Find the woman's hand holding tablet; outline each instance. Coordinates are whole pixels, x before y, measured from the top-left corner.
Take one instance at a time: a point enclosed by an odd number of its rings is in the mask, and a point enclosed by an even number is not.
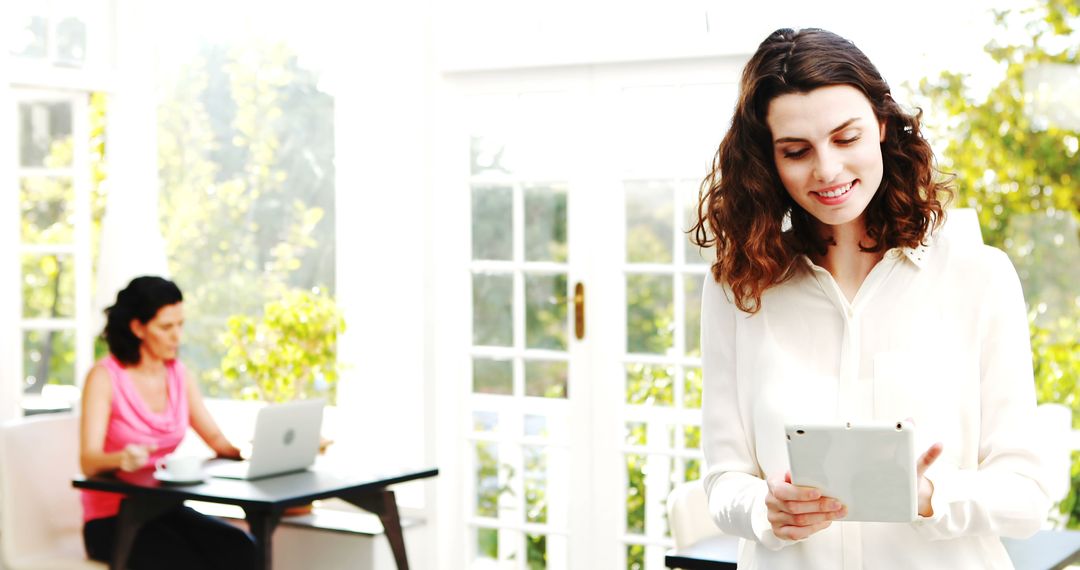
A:
[[[787,472],[783,478],[772,479],[768,480],[769,492],[766,497],[767,517],[776,536],[783,539],[800,540],[828,527],[832,521],[847,516],[847,509],[837,499],[822,496],[820,491],[811,487],[799,487],[791,483],[791,473]]]
[[[844,520],[878,522],[911,522],[919,516],[931,516],[930,498],[934,488],[924,472],[941,455],[941,444],[934,445],[916,461],[914,450],[914,426],[909,420],[892,423],[838,424],[807,424],[789,425],[785,427],[793,485],[817,489],[823,496],[835,498],[849,510]]]

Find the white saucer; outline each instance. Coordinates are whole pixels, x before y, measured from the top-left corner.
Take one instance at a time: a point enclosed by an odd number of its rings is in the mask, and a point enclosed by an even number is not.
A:
[[[153,477],[159,481],[172,484],[194,484],[203,482],[205,479],[205,475],[201,472],[197,475],[191,478],[176,478],[167,472],[160,470],[155,470],[153,473]]]

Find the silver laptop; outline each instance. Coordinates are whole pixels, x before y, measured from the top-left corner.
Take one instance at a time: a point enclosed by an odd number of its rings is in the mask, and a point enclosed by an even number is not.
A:
[[[215,461],[206,467],[206,473],[214,477],[237,479],[254,479],[305,470],[314,463],[319,448],[322,419],[325,400],[319,399],[269,405],[258,411],[250,459],[243,461]]]

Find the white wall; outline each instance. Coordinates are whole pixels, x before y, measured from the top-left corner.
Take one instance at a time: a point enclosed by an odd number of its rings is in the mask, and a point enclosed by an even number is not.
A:
[[[429,323],[425,289],[431,278],[425,262],[430,235],[426,199],[432,183],[425,166],[431,153],[429,107],[434,83],[427,0],[410,0],[390,3],[362,3],[352,8],[348,17],[337,18],[328,33],[341,35],[339,57],[326,80],[335,99],[336,131],[337,298],[344,310],[348,329],[339,342],[339,356],[348,367],[339,386],[339,407],[353,429],[338,440],[358,457],[369,457],[378,462],[434,465],[433,451],[425,439],[434,405],[427,388],[425,336]],[[399,489],[399,503],[410,507],[428,503],[423,484]],[[437,483],[426,484],[428,495]]]
[[[23,388],[18,375],[21,344],[20,329],[17,325],[21,316],[21,290],[18,276],[20,265],[18,247],[0,247],[0,282],[0,340],[0,363],[6,363],[0,367],[0,422],[13,418],[20,414],[19,405]],[[7,134],[0,138],[0,178],[6,188],[14,188],[16,183],[15,116],[14,102],[11,97],[9,84],[5,81],[0,84],[0,131]],[[0,199],[0,244],[18,244],[20,239],[20,213],[18,192],[9,191],[3,193]],[[8,77],[8,57],[0,57],[0,77]]]

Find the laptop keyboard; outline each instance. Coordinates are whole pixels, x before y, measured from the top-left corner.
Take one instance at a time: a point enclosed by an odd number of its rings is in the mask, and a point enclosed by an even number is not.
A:
[[[243,479],[247,478],[250,465],[250,461],[233,461],[224,461],[213,464],[207,467],[206,472],[211,476],[220,478]]]

